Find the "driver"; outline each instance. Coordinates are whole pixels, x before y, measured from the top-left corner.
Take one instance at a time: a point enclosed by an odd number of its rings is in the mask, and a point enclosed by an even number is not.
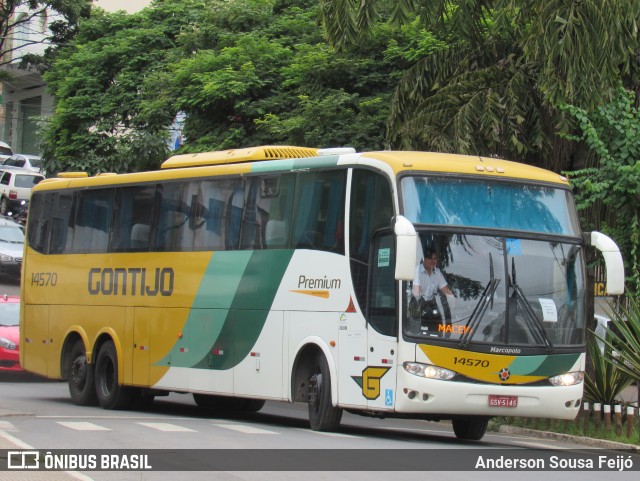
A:
[[[429,330],[433,329],[437,331],[437,324],[441,323],[442,317],[438,309],[436,301],[436,294],[440,293],[446,296],[454,296],[445,278],[440,270],[437,266],[437,257],[435,252],[432,248],[427,248],[424,253],[422,262],[417,266],[416,273],[412,288],[414,297],[418,300],[421,307],[422,328]]]

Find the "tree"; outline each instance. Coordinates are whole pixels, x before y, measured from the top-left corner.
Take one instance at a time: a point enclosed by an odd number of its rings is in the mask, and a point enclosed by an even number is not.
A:
[[[640,4],[633,0],[567,2],[563,0],[401,0],[390,2],[386,0],[320,0],[328,38],[340,49],[359,44],[379,19],[400,23],[409,21],[418,14],[423,26],[445,43],[443,47],[419,59],[404,72],[393,97],[388,125],[391,141],[395,147],[432,150],[505,157],[564,171],[571,166],[576,146],[557,134],[570,131],[570,123],[558,107],[566,103],[590,110],[612,99],[622,77],[635,75],[635,53],[640,49],[637,28]]]
[[[60,43],[73,35],[81,18],[89,16],[92,0],[3,0],[0,5],[0,66],[24,60],[25,47],[35,44],[42,44],[47,45]],[[51,15],[55,20],[49,24],[49,32],[42,30],[42,35],[26,42],[22,38],[18,41],[21,31],[31,32],[36,28],[40,29]],[[31,56],[25,60],[30,60]]]
[[[385,121],[388,110],[389,97],[401,55],[387,56],[387,45],[395,38],[388,29],[375,29],[367,47],[341,54],[326,46],[317,19],[317,5],[315,1],[237,0],[223,3],[210,11],[199,32],[184,43],[184,58],[173,67],[174,89],[178,109],[188,114],[184,132],[188,151],[214,150],[274,143],[316,146],[351,146],[361,149],[384,149]]]
[[[640,292],[640,212],[638,202],[638,197],[640,190],[640,110],[636,105],[636,97],[634,93],[620,87],[614,100],[590,113],[578,107],[566,105],[561,108],[577,123],[577,134],[565,136],[571,140],[582,142],[589,147],[593,161],[583,169],[566,172],[575,190],[577,206],[582,215],[582,223],[585,228],[601,230],[615,239],[622,251],[627,275],[627,286],[637,296]]]
[[[44,76],[50,90],[56,100],[55,115],[45,124],[43,155],[48,173],[63,170],[79,170],[91,173],[136,171],[158,166],[167,156],[169,128],[176,114],[173,99],[166,97],[165,85],[170,82],[167,66],[172,60],[177,38],[183,29],[199,16],[206,2],[198,0],[158,2],[156,7],[131,15],[121,12],[112,14],[99,10],[94,11],[91,18],[81,21],[77,36],[70,42],[50,54],[51,66]]]
[[[46,125],[44,154],[48,171],[83,170],[91,173],[136,171],[155,167],[169,154],[166,139],[173,119],[178,112],[185,115],[182,152],[197,152],[275,143],[320,147],[351,146],[360,149],[385,149],[385,124],[391,92],[402,69],[414,58],[433,48],[438,42],[414,23],[398,31],[380,23],[372,31],[369,43],[349,52],[337,52],[324,42],[316,0],[157,0],[150,7],[134,15],[95,12],[90,19],[81,22],[76,38],[50,55],[50,69],[44,76],[56,100],[55,115]]]

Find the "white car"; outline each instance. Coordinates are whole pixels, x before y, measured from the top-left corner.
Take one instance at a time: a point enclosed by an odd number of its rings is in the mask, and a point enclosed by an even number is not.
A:
[[[16,167],[25,169],[40,173],[43,171],[42,165],[42,161],[41,157],[35,155],[25,154],[14,154],[5,160],[0,167],[1,168],[9,167],[13,168]]]
[[[13,151],[10,146],[6,143],[4,142],[0,142],[0,162],[1,162],[7,159],[11,156],[13,155]]]
[[[0,217],[0,276],[8,276],[19,279],[21,271],[21,267],[24,247],[24,232],[22,226],[8,218]]]
[[[44,179],[44,175],[35,172],[30,170],[15,168],[0,170],[0,215],[6,215],[13,210],[22,206],[22,201],[28,202],[30,198],[32,188]]]

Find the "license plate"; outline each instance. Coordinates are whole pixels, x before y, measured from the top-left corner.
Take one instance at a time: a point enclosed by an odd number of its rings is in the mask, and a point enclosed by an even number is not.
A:
[[[518,396],[496,395],[489,395],[488,400],[488,405],[491,407],[504,407],[513,408],[517,407],[518,403]]]

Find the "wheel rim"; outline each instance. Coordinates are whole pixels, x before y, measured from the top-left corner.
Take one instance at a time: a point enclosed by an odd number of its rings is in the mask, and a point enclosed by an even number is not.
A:
[[[115,378],[115,371],[113,363],[109,359],[104,362],[101,372],[100,385],[101,392],[105,398],[110,396],[114,388]]]
[[[73,362],[71,368],[70,379],[74,385],[81,389],[83,388],[86,382],[86,358],[84,355],[76,358]]]
[[[312,407],[314,412],[316,413],[319,411],[320,403],[320,398],[322,390],[322,373],[317,371],[310,379],[309,403]]]

